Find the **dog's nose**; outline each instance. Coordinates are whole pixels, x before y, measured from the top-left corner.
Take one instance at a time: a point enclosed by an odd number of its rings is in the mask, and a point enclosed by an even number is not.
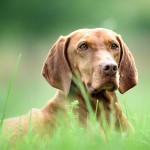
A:
[[[102,71],[107,75],[109,76],[113,76],[116,75],[118,68],[117,64],[115,63],[111,63],[113,62],[109,63],[104,63],[102,67]]]

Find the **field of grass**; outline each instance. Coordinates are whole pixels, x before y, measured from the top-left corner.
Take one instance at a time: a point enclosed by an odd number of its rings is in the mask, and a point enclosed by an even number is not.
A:
[[[71,109],[77,107],[77,103],[74,102],[75,103],[71,103],[71,108],[69,112],[68,113],[68,117],[66,116],[68,120],[69,124],[66,125],[65,123],[61,122],[51,138],[45,137],[40,138],[34,135],[29,131],[27,135],[20,141],[20,140],[17,141],[15,146],[13,145],[9,145],[8,139],[4,135],[0,135],[0,150],[35,150],[33,149],[41,150],[45,149],[60,150],[64,149],[67,150],[77,150],[84,149],[88,150],[95,149],[111,150],[113,149],[118,150],[122,149],[123,150],[138,150],[140,149],[145,150],[149,150],[150,148],[150,132],[149,128],[150,122],[150,116],[146,115],[141,118],[139,118],[136,114],[131,111],[129,111],[129,108],[126,103],[123,103],[122,106],[124,109],[125,113],[128,118],[132,123],[135,129],[135,134],[132,134],[126,135],[123,133],[119,133],[114,130],[113,125],[111,127],[106,133],[105,131],[105,137],[102,135],[99,129],[99,124],[93,120],[92,119],[93,123],[89,121],[90,126],[86,128],[81,127],[78,123],[76,116],[72,113]],[[5,102],[8,100],[11,92],[11,88],[12,88],[16,70],[15,70],[12,76],[7,93],[7,96]],[[6,111],[6,109],[4,113],[8,113]],[[82,88],[83,94],[84,92]]]
[[[8,145],[8,140],[0,132],[0,150],[50,150],[48,149],[57,150],[94,150],[98,149],[105,150],[150,150],[150,68],[150,50],[149,46],[150,40],[150,0],[145,0],[139,1],[135,0],[131,1],[131,0],[122,1],[118,0],[108,1],[107,0],[95,1],[78,0],[74,1],[67,0],[61,1],[54,1],[50,0],[46,1],[40,1],[34,0],[26,1],[15,0],[11,1],[0,1],[0,120],[25,114],[32,108],[40,108],[44,106],[47,101],[55,95],[56,90],[49,85],[42,76],[41,73],[42,66],[49,49],[61,34],[66,35],[74,30],[81,28],[89,28],[102,27],[111,29],[120,34],[134,56],[139,75],[139,81],[137,86],[123,94],[117,93],[122,109],[124,113],[133,125],[135,129],[135,134],[127,136],[118,133],[114,131],[113,126],[107,133],[105,139],[103,138],[98,130],[99,125],[95,122],[91,122],[92,125],[88,129],[81,127],[78,123],[74,114],[70,111],[68,115],[70,125],[69,127],[62,123],[57,129],[50,139],[46,137],[42,138],[38,138],[30,132],[19,142],[17,143],[15,147]],[[19,63],[18,60],[19,54],[22,54]]]
[[[141,75],[142,72],[146,72],[146,69],[142,68],[143,69],[139,69],[139,86],[127,92],[126,94],[122,95],[118,93],[123,111],[128,118],[132,123],[135,129],[135,133],[128,136],[126,136],[117,132],[112,128],[108,131],[105,138],[103,138],[99,131],[99,127],[97,123],[90,123],[93,125],[86,129],[82,127],[77,123],[76,119],[72,113],[70,120],[70,125],[66,127],[63,123],[58,127],[53,136],[49,140],[47,137],[39,138],[33,135],[29,132],[22,140],[17,143],[15,147],[8,145],[8,141],[2,134],[0,137],[0,150],[9,150],[14,149],[18,150],[49,149],[57,150],[66,149],[64,150],[84,149],[88,150],[95,149],[102,149],[113,150],[111,149],[120,150],[140,150],[138,149],[146,150],[150,150],[150,115],[148,93],[148,75],[145,73]],[[39,108],[43,106],[45,102],[49,99],[54,95],[56,90],[50,87],[44,80],[40,75],[40,69],[35,67],[35,71],[32,67],[36,64],[30,66],[31,68],[30,72],[22,72],[20,76],[20,71],[23,71],[22,67],[25,65],[21,62],[24,56],[21,56],[19,64],[17,61],[17,55],[15,60],[9,77],[6,78],[10,80],[10,82],[7,82],[7,87],[2,84],[0,85],[1,91],[0,95],[1,101],[1,112],[1,119],[5,118],[19,115],[24,114],[33,107]],[[141,63],[137,62],[137,67],[142,67]],[[29,79],[30,73],[31,73],[31,77]],[[137,59],[140,56],[136,56]],[[17,63],[15,66],[15,61]],[[24,79],[21,77],[23,75]],[[25,66],[25,68],[29,66]]]
[[[76,124],[74,120],[71,121],[69,128],[65,126],[62,124],[55,132],[51,139],[43,138],[38,138],[33,135],[29,133],[26,137],[24,137],[22,141],[17,143],[15,147],[10,146],[8,145],[8,141],[3,138],[5,137],[0,137],[0,149],[3,150],[9,150],[13,149],[22,150],[35,150],[33,149],[41,150],[45,149],[45,150],[49,149],[56,150],[63,150],[61,149],[69,150],[84,149],[89,150],[93,149],[114,150],[112,149],[118,150],[122,149],[123,150],[138,150],[140,149],[145,150],[149,150],[150,148],[150,143],[149,141],[150,137],[149,128],[146,124],[150,123],[150,122],[149,118],[145,118],[143,122],[137,122],[135,121],[136,126],[135,127],[136,132],[135,135],[133,135],[126,137],[115,132],[114,133],[114,129],[109,131],[104,140],[100,133],[96,124],[93,124],[92,128],[88,130],[85,129]],[[147,121],[145,120],[148,119]]]
[[[150,150],[150,114],[149,85],[150,81],[149,74],[150,73],[149,66],[149,43],[150,35],[140,32],[135,33],[124,33],[123,38],[129,47],[135,59],[139,75],[139,81],[137,86],[122,95],[117,90],[117,94],[123,111],[127,117],[133,125],[135,129],[135,134],[125,136],[116,132],[112,127],[107,134],[105,140],[101,135],[98,129],[98,124],[92,122],[92,126],[88,129],[83,128],[79,125],[74,117],[70,118],[70,125],[71,126],[67,127],[62,123],[55,132],[51,139],[43,138],[38,138],[30,133],[19,142],[17,144],[15,147],[9,146],[6,138],[2,134],[0,137],[0,150],[9,150],[13,149],[20,150],[30,150],[35,149],[39,150],[46,149],[60,150],[58,149],[71,150],[75,149],[77,150],[84,149],[89,150],[93,149],[114,150]],[[1,57],[0,62],[0,119],[11,117],[18,116],[25,114],[32,108],[39,108],[43,107],[48,100],[55,95],[56,89],[52,88],[45,80],[42,76],[40,72],[45,58],[48,52],[49,48],[56,39],[55,37],[51,39],[50,38],[51,44],[50,46],[49,41],[42,43],[36,43],[36,47],[37,51],[31,51],[25,52],[26,49],[20,50],[20,46],[17,42],[18,47],[7,47],[5,48],[1,47],[0,56]],[[19,63],[16,62],[20,53],[22,53]]]

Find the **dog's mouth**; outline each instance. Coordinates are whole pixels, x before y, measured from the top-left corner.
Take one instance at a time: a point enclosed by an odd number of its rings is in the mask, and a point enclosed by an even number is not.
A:
[[[106,79],[102,81],[104,82],[99,82],[98,84],[94,84],[90,83],[86,85],[87,89],[89,92],[90,93],[95,95],[96,94],[102,93],[100,92],[105,90],[110,91],[112,91],[110,92],[117,90],[118,88],[118,83],[116,79],[117,78],[104,78]]]
[[[110,81],[106,83],[99,88],[96,89],[91,86],[93,85],[89,85],[88,88],[88,90],[91,94],[91,96],[97,99],[99,99],[102,95],[105,90],[110,91],[111,92],[116,90],[117,89],[117,85],[113,82]]]
[[[91,87],[93,86],[89,84],[88,86],[88,90],[92,93],[97,93],[103,90],[113,91],[117,89],[116,84],[110,81],[104,84],[98,88]]]

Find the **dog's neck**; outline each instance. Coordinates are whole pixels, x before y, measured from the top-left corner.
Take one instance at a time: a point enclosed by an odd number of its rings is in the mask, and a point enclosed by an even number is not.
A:
[[[111,98],[109,92],[106,90],[102,90],[104,91],[101,91],[97,93],[92,93],[92,94],[86,91],[86,93],[93,109],[93,111],[95,111],[97,106],[97,103],[101,104],[105,107],[107,108],[105,109],[110,109],[111,102]],[[81,105],[78,107],[82,107],[87,110],[86,104],[83,96],[81,91],[76,85],[73,81],[71,84],[69,93],[67,97],[70,100],[68,101],[73,100],[77,100],[79,101],[79,105]]]
[[[71,106],[71,104],[69,104],[75,100],[78,100],[78,108],[74,110],[79,116],[79,120],[84,123],[84,122],[88,121],[85,119],[87,118],[89,113],[87,108],[86,103],[82,94],[75,84],[73,84],[70,89],[70,91],[68,95],[66,97],[66,95],[63,91],[59,90],[58,90],[56,94],[46,105],[43,109],[47,111],[53,112],[56,110],[62,110],[62,112],[66,112],[64,111],[70,107],[67,106]],[[98,118],[99,118],[101,110],[101,105],[106,111],[104,112],[108,113],[108,114],[106,114],[107,117],[109,113],[108,112],[110,112],[111,108],[111,99],[112,95],[110,95],[111,93],[105,90],[97,94],[91,94],[87,93],[89,100],[91,104],[91,106],[94,112],[96,113],[97,117]]]

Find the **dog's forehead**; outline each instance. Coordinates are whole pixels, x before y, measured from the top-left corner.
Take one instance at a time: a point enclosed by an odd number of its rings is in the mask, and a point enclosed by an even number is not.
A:
[[[111,38],[112,38],[116,36],[117,34],[111,30],[106,29],[102,28],[96,28],[94,29],[80,29],[73,32],[68,35],[68,37],[72,37],[70,38],[75,39],[87,38],[85,37],[90,38],[91,36],[93,37],[104,38],[108,38],[106,39]]]

